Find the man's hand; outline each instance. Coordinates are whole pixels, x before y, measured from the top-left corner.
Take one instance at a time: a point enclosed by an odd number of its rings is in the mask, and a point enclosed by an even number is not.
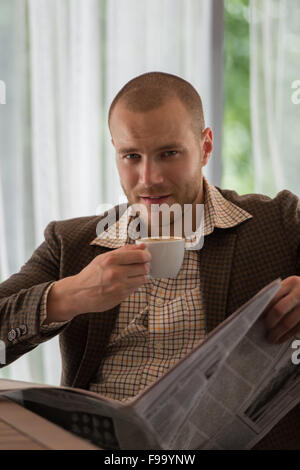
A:
[[[282,343],[294,337],[294,335],[300,332],[300,276],[291,276],[282,281],[281,286],[279,290],[274,298],[267,307],[263,313],[264,322],[267,329],[267,340],[272,343]]]
[[[147,281],[147,275],[150,270],[148,263],[151,259],[151,255],[147,249],[145,243],[141,245],[128,245],[104,254],[98,256],[76,276],[76,282],[82,291],[83,303],[85,312],[98,312],[105,311],[117,305],[124,300]]]
[[[90,312],[102,312],[110,309],[119,304],[148,280],[147,275],[150,270],[148,263],[151,259],[151,255],[147,249],[145,243],[140,245],[128,245],[97,256],[81,271],[76,275],[57,281],[52,287],[48,295],[47,310],[47,319],[45,324],[52,322],[70,320],[80,314]]]

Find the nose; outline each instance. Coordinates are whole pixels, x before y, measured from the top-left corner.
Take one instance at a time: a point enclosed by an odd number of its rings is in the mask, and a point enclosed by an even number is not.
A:
[[[139,173],[139,183],[145,187],[161,184],[164,182],[164,178],[163,174],[162,169],[158,162],[150,159],[145,158],[140,164]]]

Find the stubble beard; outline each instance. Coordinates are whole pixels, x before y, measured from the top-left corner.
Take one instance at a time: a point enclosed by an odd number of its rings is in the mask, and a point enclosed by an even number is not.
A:
[[[183,216],[182,223],[182,227],[184,227],[184,221],[185,205],[190,205],[190,207],[196,202],[198,202],[202,184],[202,177],[198,175],[194,178],[181,189],[181,193],[178,198],[172,196],[173,201],[168,205],[170,206],[174,204],[179,204],[181,208],[181,212]],[[151,209],[147,207],[144,203],[140,201],[140,198],[132,198],[129,193],[121,182],[121,186],[127,198],[129,205],[139,204],[143,205],[146,209],[148,216],[148,237],[151,233]],[[170,235],[174,234],[174,224],[176,220],[172,211],[170,217]],[[160,237],[163,233],[164,227],[162,224],[162,216],[160,213],[159,222],[159,231]]]

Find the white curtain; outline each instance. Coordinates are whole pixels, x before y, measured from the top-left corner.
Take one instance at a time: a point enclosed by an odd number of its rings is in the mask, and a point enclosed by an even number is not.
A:
[[[211,183],[220,185],[221,173],[222,75],[223,5],[219,0],[0,0],[0,38],[7,46],[0,51],[0,69],[7,88],[6,105],[0,105],[0,271],[3,280],[18,270],[42,241],[44,228],[50,221],[95,214],[100,203],[116,204],[124,200],[115,164],[115,159],[107,124],[107,112],[113,97],[126,82],[135,76],[148,71],[157,70],[176,74],[190,81],[202,95],[207,126],[212,127],[215,134],[215,149],[205,173]],[[61,365],[57,337],[32,351],[0,371],[0,376],[58,384],[60,379]]]
[[[300,119],[300,102],[299,98],[300,78],[300,0],[251,0],[251,99],[253,151],[255,174],[255,191],[273,196],[283,189],[288,189],[300,197],[300,146],[299,141]]]
[[[203,100],[206,125],[213,128],[215,140],[215,149],[208,164],[204,169],[204,173],[212,184],[220,185],[221,179],[221,138],[222,116],[222,75],[223,61],[222,57],[223,35],[223,2],[219,0],[109,0],[107,4],[107,14],[106,69],[105,73],[106,93],[106,105],[107,109],[114,96],[125,83],[135,76],[148,71],[161,71],[178,75],[189,81],[198,91]],[[109,198],[109,203],[114,197],[114,188],[119,184],[115,165],[108,165],[106,169],[107,189],[106,193]],[[114,161],[113,147],[109,147],[107,151],[108,161]],[[107,128],[106,141],[110,141]]]
[[[0,107],[0,145],[1,150],[0,171],[2,191],[2,211],[0,205],[1,247],[1,271],[3,280],[18,269],[30,256],[35,248],[43,241],[43,231],[50,221],[95,214],[97,206],[104,196],[102,189],[103,172],[101,154],[102,138],[101,127],[102,115],[101,42],[102,26],[99,0],[0,0],[2,19],[8,22],[5,40],[8,50],[1,46],[1,53],[6,72],[7,104]],[[0,371],[1,375],[23,380],[41,381],[54,384],[60,381],[61,363],[57,336]]]

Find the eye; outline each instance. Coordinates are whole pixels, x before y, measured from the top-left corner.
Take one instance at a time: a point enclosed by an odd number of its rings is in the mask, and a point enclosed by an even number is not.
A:
[[[163,153],[163,156],[170,157],[175,156],[178,152],[174,150],[170,151],[167,151]]]
[[[139,158],[139,155],[137,154],[132,153],[132,154],[125,155],[123,158],[129,160],[133,160]]]

